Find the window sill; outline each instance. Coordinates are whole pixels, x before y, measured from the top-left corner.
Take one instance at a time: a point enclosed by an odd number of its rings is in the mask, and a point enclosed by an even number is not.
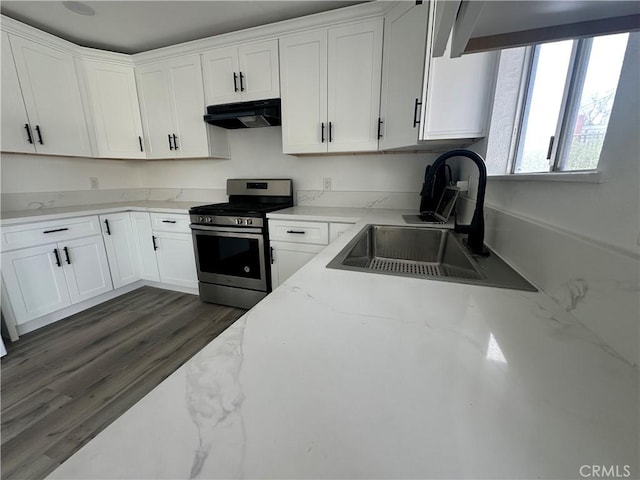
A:
[[[590,183],[594,183],[595,184],[604,182],[602,172],[598,171],[584,171],[582,172],[564,172],[542,173],[531,173],[500,175],[491,175],[487,177],[489,181],[532,181],[555,182],[567,182]]]

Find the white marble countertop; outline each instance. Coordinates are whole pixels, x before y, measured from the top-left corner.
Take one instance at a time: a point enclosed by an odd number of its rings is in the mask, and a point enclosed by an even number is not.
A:
[[[627,466],[631,478],[638,478],[638,372],[544,294],[330,269],[324,267],[366,223],[403,224],[399,211],[370,210],[349,232],[337,239],[294,275],[51,474],[58,479],[280,478],[299,479],[340,478],[580,478],[587,465]]]
[[[207,202],[154,201],[128,201],[124,202],[109,203],[40,209],[34,209],[15,211],[8,211],[0,213],[0,225],[5,226],[15,224],[44,220],[50,220],[66,218],[82,215],[87,215],[104,214],[128,210],[167,213],[179,213],[188,214],[189,208],[199,205],[205,204]]]

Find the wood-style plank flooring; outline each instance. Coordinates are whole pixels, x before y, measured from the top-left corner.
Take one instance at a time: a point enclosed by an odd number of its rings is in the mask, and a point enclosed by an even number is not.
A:
[[[243,310],[200,302],[197,296],[148,287],[144,287],[21,337],[18,341],[7,345],[8,355],[1,359],[1,476],[3,480],[43,478],[111,423],[229,326],[243,314]]]

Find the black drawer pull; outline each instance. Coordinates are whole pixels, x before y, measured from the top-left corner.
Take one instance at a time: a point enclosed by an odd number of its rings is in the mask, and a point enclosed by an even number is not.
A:
[[[154,236],[152,236],[152,240],[153,246],[154,251],[158,249],[156,242],[156,237]]]
[[[108,220],[106,219],[105,218],[104,222],[106,229],[106,233],[109,235],[111,235],[109,224]]]
[[[55,254],[56,263],[58,267],[61,267],[61,264],[57,248],[53,250],[54,256]]]
[[[66,246],[63,248],[65,255],[67,264],[71,264],[68,248]]]
[[[25,128],[27,132],[28,142],[31,144],[33,144],[33,141],[29,124],[25,124]]]
[[[68,228],[58,228],[60,229],[56,229],[43,231],[44,234],[53,233],[57,232],[66,231],[70,229]]]
[[[38,140],[40,144],[43,144],[43,141],[40,128],[37,124],[35,128],[38,136]]]
[[[416,97],[415,101],[414,112],[413,127],[415,128],[419,123],[420,125],[420,121],[418,117],[419,115],[419,111],[418,107],[422,105],[422,101],[421,103]]]
[[[287,230],[286,233],[291,234],[303,234],[307,233],[305,231],[291,230]]]
[[[162,220],[162,223],[167,223],[174,224],[177,222],[174,220]]]

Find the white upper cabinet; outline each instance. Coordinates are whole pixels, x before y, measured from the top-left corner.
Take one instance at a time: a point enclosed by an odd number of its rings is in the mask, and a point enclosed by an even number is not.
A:
[[[282,88],[283,148],[284,153],[310,153],[364,151],[375,151],[378,147],[378,123],[381,75],[383,20],[379,19],[310,32],[281,39],[280,51]]]
[[[327,33],[325,29],[280,39],[280,62],[282,89],[282,119],[283,153],[307,153],[326,152],[327,129]]]
[[[419,5],[406,2],[400,2],[385,15],[385,23],[382,85],[380,113],[381,121],[379,147],[384,150],[418,144],[421,102],[423,85],[429,6],[429,2]]]
[[[218,48],[203,54],[202,63],[204,71],[205,91],[207,105],[213,105],[274,98],[280,98],[278,50],[278,40],[273,40],[232,47]]]
[[[439,140],[471,139],[483,137],[487,134],[487,128],[495,86],[499,56],[499,52],[487,52],[468,55],[458,58],[448,58],[449,46],[448,44],[445,56],[438,58],[431,58],[423,101],[425,102],[424,115],[421,121],[421,139],[426,141]]]
[[[226,143],[225,139],[216,138],[211,153],[209,144],[210,130],[216,128],[207,126],[203,119],[206,110],[203,89],[202,73],[199,55],[189,55],[169,61],[140,66],[136,68],[141,113],[142,113],[147,158],[196,158],[222,155],[216,153],[220,148],[220,143]]]
[[[16,36],[10,36],[10,42],[22,93],[31,127],[33,140],[38,153],[61,155],[84,156],[92,156],[89,138],[73,56],[60,50]]]
[[[1,103],[1,151],[12,152],[35,153],[35,147],[22,95],[9,40],[9,35],[2,31],[1,48]]]
[[[138,102],[138,98],[133,67],[106,62],[90,60],[84,60],[83,64],[87,75],[87,83],[99,156],[109,158],[145,158],[142,141],[142,128]]]

